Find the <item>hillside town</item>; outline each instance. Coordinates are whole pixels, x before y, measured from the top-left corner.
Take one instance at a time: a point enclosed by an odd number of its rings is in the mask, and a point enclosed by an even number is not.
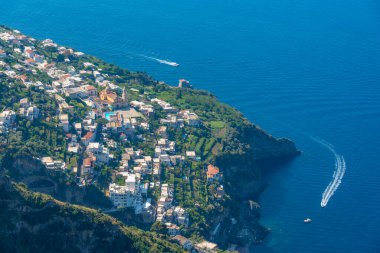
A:
[[[0,78],[20,82],[27,87],[39,90],[54,99],[58,106],[55,118],[58,127],[63,131],[66,138],[65,152],[70,158],[65,161],[58,157],[48,156],[38,158],[49,171],[69,173],[74,176],[75,182],[80,188],[99,183],[102,168],[113,167],[113,173],[103,190],[114,206],[109,211],[128,209],[147,223],[161,222],[166,228],[165,232],[188,251],[209,252],[216,250],[217,244],[208,241],[194,242],[182,234],[182,230],[190,225],[191,221],[187,208],[181,206],[175,196],[175,188],[167,173],[171,171],[175,173],[188,163],[200,161],[203,157],[193,149],[178,148],[178,144],[172,133],[180,129],[201,127],[203,123],[199,116],[191,110],[180,110],[166,101],[148,94],[141,94],[137,88],[121,86],[91,62],[81,60],[84,54],[69,48],[57,45],[54,41],[47,39],[37,43],[35,39],[24,35],[17,31],[0,28]],[[41,108],[27,96],[17,101],[19,110],[15,111],[10,107],[0,108],[0,136],[17,130],[16,118],[20,117],[32,122],[41,118]],[[216,184],[216,200],[224,197],[223,176],[218,167],[210,163],[203,167],[206,178],[204,184]],[[180,79],[178,89],[191,88],[189,81]],[[58,53],[57,60],[47,56],[49,52]],[[186,138],[187,131],[183,131],[183,138]],[[45,75],[44,80],[37,78]]]

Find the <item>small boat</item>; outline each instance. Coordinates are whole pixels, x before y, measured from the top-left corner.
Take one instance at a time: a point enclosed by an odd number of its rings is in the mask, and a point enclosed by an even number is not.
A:
[[[304,218],[304,223],[308,223],[312,222],[312,219],[308,218],[306,218],[305,220]]]
[[[174,62],[169,62],[165,61],[167,62],[163,63],[174,67],[178,67],[180,65],[178,63]]]
[[[174,67],[178,67],[179,65],[178,63],[170,61],[158,59],[154,58],[155,60],[163,64],[164,64]]]

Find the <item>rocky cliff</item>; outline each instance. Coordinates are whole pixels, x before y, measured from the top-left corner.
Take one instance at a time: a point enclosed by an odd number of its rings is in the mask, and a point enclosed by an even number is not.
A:
[[[237,140],[243,148],[238,152],[231,150],[219,154],[216,159],[217,165],[223,170],[225,181],[225,190],[231,196],[231,200],[227,209],[227,213],[222,224],[220,233],[219,244],[227,246],[226,242],[241,245],[248,245],[252,243],[261,243],[270,231],[259,223],[260,213],[260,205],[256,202],[260,193],[264,190],[265,186],[261,176],[267,164],[279,163],[297,156],[300,152],[291,140],[283,138],[278,139],[273,137],[258,127],[250,123],[247,123],[237,131],[236,128],[231,130],[229,139]]]
[[[11,182],[9,178],[2,176],[0,179],[0,252],[71,252],[176,252],[182,252],[180,248],[162,239],[158,235],[149,233],[130,227],[125,227],[122,223],[111,217],[94,210],[61,202],[47,195],[28,191],[24,185]]]
[[[250,125],[247,129],[243,136],[243,137],[250,146],[252,150],[253,159],[257,161],[261,160],[265,160],[282,159],[291,158],[301,153],[296,147],[294,143],[290,140],[285,138],[275,138],[256,126]]]
[[[300,154],[295,145],[291,140],[283,138],[275,138],[267,133],[263,130],[249,122],[245,121],[239,128],[230,128],[228,139],[233,140],[238,143],[240,147],[239,152],[234,149],[221,152],[216,159],[217,165],[223,169],[228,189],[231,195],[239,199],[248,200],[256,197],[263,187],[263,183],[261,180],[261,175],[266,163],[272,163],[276,161],[281,161],[292,158]]]
[[[180,109],[195,112],[199,121],[195,127],[191,124],[179,129],[169,129],[170,140],[176,140],[176,147],[182,155],[187,151],[196,151],[197,161],[186,161],[186,166],[172,173],[175,197],[179,205],[186,208],[190,215],[190,228],[185,231],[187,236],[196,235],[213,240],[226,247],[228,243],[243,244],[262,241],[268,231],[259,224],[260,207],[255,201],[264,187],[261,177],[263,166],[267,163],[293,157],[299,153],[292,141],[285,139],[276,139],[251,123],[236,109],[219,101],[215,96],[206,91],[177,88],[155,81],[145,74],[130,72],[91,56],[85,55],[78,59],[71,59],[69,66],[81,70],[84,62],[90,62],[114,83],[141,93],[132,95],[136,99],[142,98],[145,102],[157,97]],[[35,157],[56,156],[68,163],[78,159],[64,151],[67,147],[66,138],[61,129],[55,126],[57,101],[38,89],[33,87],[29,89],[20,84],[14,88],[6,83],[0,82],[0,105],[5,108],[13,104],[17,110],[16,102],[27,95],[45,116],[32,124],[27,120],[19,118],[17,124],[17,132],[10,132],[6,138],[0,138],[0,168],[6,168],[9,176],[15,181],[25,183],[30,190],[52,195],[55,199],[42,194],[29,192],[25,187],[5,181],[2,183],[3,191],[0,200],[4,206],[1,223],[1,247],[9,238],[23,246],[19,248],[14,245],[0,249],[1,252],[36,252],[38,243],[46,252],[59,250],[57,245],[65,245],[61,251],[79,252],[106,252],[110,250],[128,252],[145,251],[146,247],[153,247],[153,252],[168,251],[176,251],[172,246],[161,241],[155,242],[150,234],[124,227],[118,222],[107,216],[86,208],[72,205],[78,204],[90,207],[102,208],[109,205],[109,199],[95,187],[80,187],[75,184],[75,176],[67,171],[60,171],[61,175],[55,175],[54,171],[48,171]],[[211,164],[218,166],[223,174],[223,180],[216,182],[208,182],[205,169]],[[150,125],[159,127],[166,114],[158,105]],[[73,116],[77,119],[83,119],[86,109],[75,102]],[[215,188],[222,185],[227,193],[220,197],[215,197]],[[48,60],[52,54],[41,47],[37,41],[36,47]],[[144,147],[146,152],[153,152],[154,145],[148,140],[147,145],[136,145]],[[53,82],[45,74],[34,77],[46,83]],[[111,173],[111,168],[104,168],[104,174]],[[97,86],[90,77],[88,82]],[[54,199],[69,203],[64,204]]]
[[[12,178],[18,182],[24,183],[31,190],[37,192],[48,194],[61,201],[82,205],[94,208],[108,208],[112,207],[112,204],[108,198],[99,189],[92,185],[84,187],[80,187],[76,184],[72,182],[66,182],[67,178],[60,173],[48,171],[44,165],[37,159],[27,155],[19,155],[7,160],[7,166],[9,169],[8,171]]]
[[[261,176],[267,164],[293,158],[300,153],[292,141],[284,138],[275,138],[257,126],[253,124],[240,112],[236,109],[219,101],[214,95],[206,91],[187,89],[176,89],[161,85],[159,97],[183,110],[191,108],[202,120],[204,127],[205,135],[217,140],[213,150],[213,156],[204,158],[206,163],[215,163],[221,170],[223,174],[223,187],[230,198],[223,207],[223,211],[219,212],[220,215],[208,217],[208,222],[211,229],[209,238],[214,239],[222,248],[226,248],[229,243],[244,245],[251,243],[260,243],[268,233],[268,230],[259,224],[260,210],[259,204],[255,204],[260,193],[266,187]]]

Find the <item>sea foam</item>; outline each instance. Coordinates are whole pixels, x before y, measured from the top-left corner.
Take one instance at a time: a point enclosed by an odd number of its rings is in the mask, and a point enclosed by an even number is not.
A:
[[[312,137],[312,139],[313,139],[323,146],[327,148],[334,156],[335,160],[335,167],[332,179],[322,194],[321,207],[326,207],[330,199],[338,188],[341,183],[345,173],[346,169],[346,165],[345,160],[343,156],[337,153],[332,144],[329,143],[324,140],[318,138]]]

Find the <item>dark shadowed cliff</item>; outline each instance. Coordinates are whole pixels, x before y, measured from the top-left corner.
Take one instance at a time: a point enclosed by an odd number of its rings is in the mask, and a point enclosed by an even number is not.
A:
[[[24,185],[11,182],[9,178],[3,176],[0,180],[0,252],[112,252],[182,252],[178,247],[162,239],[158,235],[144,232],[132,227],[126,227],[116,219],[92,209],[60,202],[47,195],[28,191]]]

